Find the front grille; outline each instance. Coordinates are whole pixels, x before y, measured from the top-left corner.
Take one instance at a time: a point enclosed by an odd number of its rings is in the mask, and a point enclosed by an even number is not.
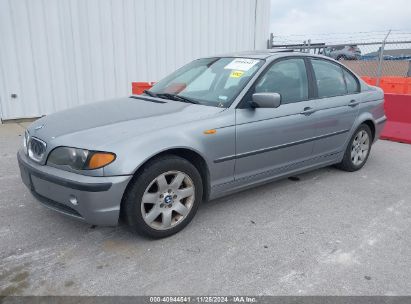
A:
[[[34,137],[30,137],[28,141],[28,153],[30,158],[38,162],[40,162],[43,158],[46,151],[46,146],[47,146],[45,142],[39,139]]]

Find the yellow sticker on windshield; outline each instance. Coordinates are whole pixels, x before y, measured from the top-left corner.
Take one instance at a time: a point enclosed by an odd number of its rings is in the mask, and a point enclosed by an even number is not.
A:
[[[231,78],[239,78],[245,73],[242,71],[232,71],[230,75]]]

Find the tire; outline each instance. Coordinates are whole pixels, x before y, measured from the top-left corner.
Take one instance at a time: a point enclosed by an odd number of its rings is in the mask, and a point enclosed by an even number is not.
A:
[[[373,137],[370,128],[365,124],[361,124],[357,130],[355,131],[348,144],[341,163],[337,164],[338,168],[345,171],[351,172],[359,170],[364,166],[368,159],[371,149]],[[364,137],[361,137],[364,131],[367,136],[369,141],[365,141],[363,145]],[[361,151],[367,146],[368,148],[365,154]],[[356,161],[356,157],[360,155],[361,153],[361,157],[358,157],[359,162]]]
[[[174,155],[168,155],[157,158],[145,165],[141,172],[136,176],[127,189],[123,204],[125,219],[133,231],[141,235],[153,238],[163,238],[177,233],[190,223],[196,212],[202,200],[203,188],[201,176],[195,166],[185,159]]]

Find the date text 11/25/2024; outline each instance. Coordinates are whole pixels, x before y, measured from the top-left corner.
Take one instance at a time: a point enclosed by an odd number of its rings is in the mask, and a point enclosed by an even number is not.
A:
[[[148,298],[150,303],[257,303],[257,299],[255,297],[243,296],[229,296],[231,297],[223,296],[198,296],[194,297],[184,296],[156,296]]]

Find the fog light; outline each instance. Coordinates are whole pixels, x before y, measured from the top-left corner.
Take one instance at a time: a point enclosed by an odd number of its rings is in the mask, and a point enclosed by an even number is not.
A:
[[[74,205],[76,206],[78,205],[78,201],[76,197],[74,195],[70,195],[69,202]]]

